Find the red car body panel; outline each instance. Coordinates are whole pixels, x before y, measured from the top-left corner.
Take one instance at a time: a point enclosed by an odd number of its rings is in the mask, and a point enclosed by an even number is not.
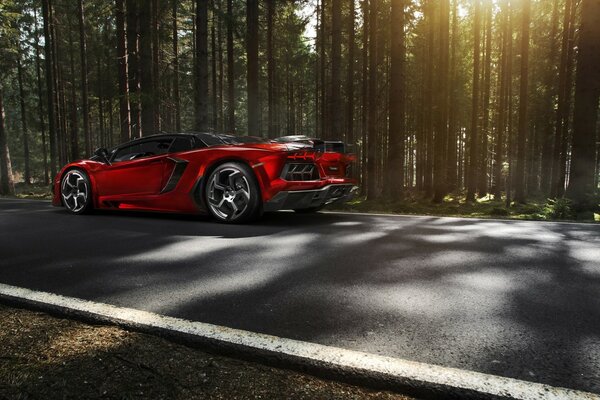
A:
[[[77,168],[85,171],[89,177],[92,191],[94,209],[121,209],[189,213],[207,213],[203,198],[198,189],[204,176],[216,165],[226,162],[235,161],[244,163],[252,167],[258,182],[263,203],[267,202],[283,190],[291,192],[321,189],[329,185],[355,185],[358,181],[345,175],[346,169],[356,158],[349,154],[308,151],[290,151],[286,144],[269,143],[239,144],[209,146],[189,151],[170,153],[109,164],[91,159],[75,161],[65,166],[57,175],[53,183],[53,205],[62,206],[60,185],[63,174],[70,169]],[[321,178],[308,181],[289,181],[282,178],[282,171],[286,163],[296,161],[313,162],[317,167]],[[179,180],[171,179],[174,175],[181,173]],[[175,187],[166,187],[174,182]]]

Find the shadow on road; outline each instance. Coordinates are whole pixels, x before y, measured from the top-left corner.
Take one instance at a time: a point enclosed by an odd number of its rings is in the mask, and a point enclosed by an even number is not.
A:
[[[424,217],[396,217],[330,214],[303,215],[291,213],[266,214],[264,219],[251,225],[222,225],[201,217],[143,213],[102,213],[76,218],[56,209],[44,213],[4,212],[11,207],[0,203],[1,231],[11,233],[1,242],[0,278],[1,282],[222,325],[376,353],[591,391],[600,391],[600,226],[590,225]]]

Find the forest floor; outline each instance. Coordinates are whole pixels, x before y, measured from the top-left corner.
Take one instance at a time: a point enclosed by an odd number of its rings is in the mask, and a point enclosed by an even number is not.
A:
[[[154,336],[125,330],[115,326],[93,325],[55,317],[42,313],[0,305],[0,399],[68,399],[72,398],[167,399],[383,399],[406,400],[410,398],[395,393],[373,390],[338,382],[325,380],[297,372],[269,367],[259,364],[211,354]]]
[[[530,199],[526,204],[512,203],[507,207],[504,200],[494,200],[492,196],[480,197],[474,202],[466,202],[464,195],[448,195],[441,204],[436,204],[421,196],[409,193],[403,200],[386,200],[368,201],[363,197],[359,197],[349,203],[332,206],[327,209],[339,211],[384,213],[415,215],[447,216],[480,218],[494,218],[532,220],[544,220],[590,222],[600,222],[600,214],[591,212],[577,215],[572,209],[568,201],[563,199],[555,201],[539,196]],[[31,199],[51,199],[52,195],[48,187],[37,185],[27,185],[20,183],[15,185],[16,197]]]

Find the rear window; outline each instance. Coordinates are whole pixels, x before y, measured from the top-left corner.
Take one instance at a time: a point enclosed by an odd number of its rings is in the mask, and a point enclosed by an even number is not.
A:
[[[172,153],[189,151],[193,149],[192,142],[191,138],[187,137],[177,137],[172,144],[170,150],[168,151]]]

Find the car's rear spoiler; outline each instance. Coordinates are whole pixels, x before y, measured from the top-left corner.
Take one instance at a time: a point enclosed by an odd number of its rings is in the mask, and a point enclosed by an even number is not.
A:
[[[329,152],[340,153],[344,154],[348,152],[348,146],[344,142],[340,141],[322,140],[323,139],[312,138],[302,135],[296,135],[294,136],[285,136],[274,139],[275,142],[279,143],[292,144],[301,148],[311,148],[315,151],[324,153]]]

